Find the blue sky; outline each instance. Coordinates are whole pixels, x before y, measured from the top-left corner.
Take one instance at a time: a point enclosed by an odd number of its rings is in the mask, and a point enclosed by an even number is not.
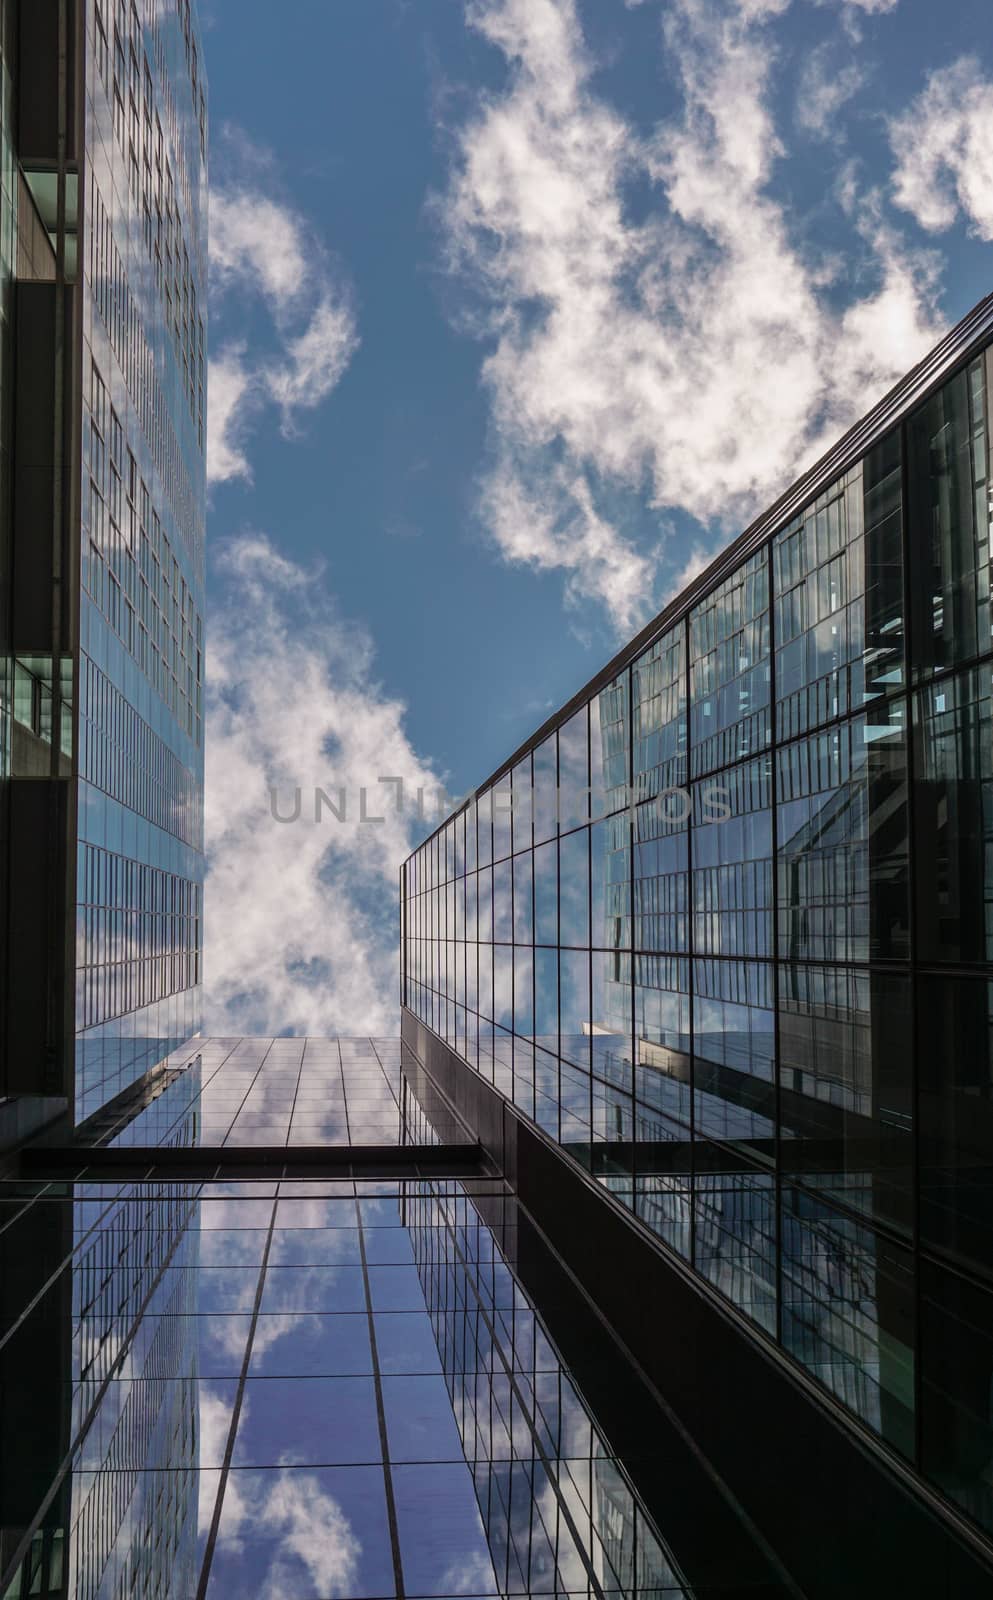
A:
[[[208,807],[208,1026],[234,1031],[362,1031],[395,1027],[395,866],[424,830],[409,810],[378,825],[307,823],[314,784],[373,789],[380,773],[460,792],[479,781],[989,288],[993,202],[993,56],[986,0],[946,0],[938,32],[931,0],[283,0],[200,0],[211,94],[211,428]],[[282,826],[269,815],[268,785],[303,789],[301,822]]]

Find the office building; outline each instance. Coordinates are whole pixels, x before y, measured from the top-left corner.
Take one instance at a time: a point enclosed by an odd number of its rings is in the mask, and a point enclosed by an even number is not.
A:
[[[464,1115],[616,1329],[733,1478],[759,1435],[784,1453],[828,1450],[851,1495],[833,1486],[851,1539],[859,1538],[854,1484],[886,1528],[880,1484],[899,1485],[936,1520],[980,1550],[993,1551],[993,1004],[991,489],[989,407],[993,381],[993,300],[986,301],[594,679],[504,763],[408,861],[403,871],[403,1040]],[[743,1501],[771,1531],[775,1493],[755,1452]]]
[[[62,1107],[81,1122],[134,1083],[200,1027],[203,740],[202,684],[205,484],[206,92],[197,22],[188,0],[3,0],[0,237],[0,905],[4,938],[0,1130],[6,1143]]]
[[[990,1281],[989,610],[989,301],[438,830],[402,871],[403,1040],[200,1039],[206,120],[201,44],[191,0],[0,0],[0,907],[4,936],[0,1163],[0,1594],[7,1600],[172,1600],[511,1597],[984,1597],[993,1577],[993,1285]]]
[[[173,1055],[149,1103],[77,1132],[66,1144],[30,1144],[0,1182],[0,1489],[0,1594],[94,1600],[106,1597],[347,1596],[561,1595],[641,1597],[791,1593],[774,1554],[764,1548],[604,1327],[460,1120],[395,1040],[207,1039]],[[663,1482],[638,1486],[633,1475],[648,1456],[664,1463]],[[31,1434],[26,1462],[17,1441]]]

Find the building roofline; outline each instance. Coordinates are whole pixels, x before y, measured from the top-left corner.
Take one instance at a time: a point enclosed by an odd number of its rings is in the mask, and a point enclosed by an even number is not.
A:
[[[766,510],[716,556],[712,562],[572,696],[466,797],[476,800],[679,621],[777,531],[862,458],[913,409],[944,383],[954,369],[980,353],[993,336],[993,296],[991,292],[976,304],[889,392]],[[447,826],[449,816],[414,847],[413,855]]]
[[[946,380],[953,368],[973,357],[988,343],[993,330],[993,293],[986,296],[854,426],[735,539],[575,694],[556,711],[472,792],[476,799],[502,777],[562,723],[668,631],[788,521],[854,465],[914,408]]]

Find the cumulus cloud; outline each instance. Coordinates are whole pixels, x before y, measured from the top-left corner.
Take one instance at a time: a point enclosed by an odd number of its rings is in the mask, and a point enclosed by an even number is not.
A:
[[[208,395],[208,480],[215,483],[252,477],[246,444],[254,421],[267,405],[278,406],[282,431],[289,436],[296,430],[298,412],[312,410],[326,398],[341,379],[359,343],[350,289],[333,276],[322,248],[302,218],[289,207],[267,196],[259,187],[268,170],[255,161],[247,179],[230,188],[214,187],[210,202],[210,274],[215,305],[234,295],[244,303],[256,298],[265,304],[272,320],[276,353],[248,357],[243,340],[225,340],[210,363]]]
[[[499,552],[510,561],[564,570],[571,599],[597,597],[622,633],[655,607],[659,556],[612,522],[604,507],[619,490],[641,495],[656,512],[675,507],[729,530],[768,501],[919,357],[937,335],[933,272],[888,229],[862,227],[857,290],[847,298],[796,238],[771,182],[783,151],[770,108],[775,51],[766,25],[790,0],[740,0],[733,8],[706,0],[672,0],[661,14],[666,58],[677,78],[681,109],[647,141],[593,90],[593,69],[574,0],[468,0],[467,18],[506,58],[507,81],[459,131],[451,183],[440,205],[452,267],[483,297],[482,335],[492,344],[481,371],[491,404],[495,460],[480,502]],[[631,180],[653,185],[658,204],[648,218],[633,219],[625,201]]]
[[[287,560],[265,536],[249,533],[229,543],[220,556],[226,599],[212,613],[208,665],[206,811],[208,846],[206,997],[207,1027],[211,1033],[387,1034],[395,1031],[398,1011],[397,885],[399,864],[433,823],[440,781],[412,747],[404,726],[405,708],[376,683],[371,641],[365,631],[338,616],[322,575]],[[270,788],[278,817],[292,817],[299,790],[299,820],[277,822],[271,812]],[[403,779],[404,807],[398,810],[395,786],[379,778]],[[315,822],[315,791],[319,787],[328,798]],[[426,798],[420,821],[415,798],[419,788]]]
[[[890,135],[896,162],[892,187],[896,204],[913,215],[925,230],[936,233],[952,227],[962,214],[980,239],[993,241],[993,81],[985,77],[976,58],[964,57],[931,75],[923,91],[904,114],[890,122]]]
[[[219,1556],[247,1558],[244,1569],[239,1571],[239,1593],[247,1600],[279,1600],[289,1593],[305,1592],[329,1597],[353,1593],[362,1543],[344,1511],[316,1472],[285,1467],[264,1473],[230,1473],[226,1480],[218,1542]]]

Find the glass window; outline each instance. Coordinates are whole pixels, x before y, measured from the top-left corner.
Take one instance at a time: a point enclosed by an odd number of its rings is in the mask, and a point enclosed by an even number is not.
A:
[[[776,1329],[775,1206],[774,1178],[754,1170],[712,1146],[698,1146],[695,1151],[697,1166],[694,1209],[694,1264],[701,1275],[769,1333]]]
[[[922,959],[940,961],[984,961],[993,956],[993,706],[991,702],[991,670],[987,665],[924,688],[915,698],[915,808],[918,954]]]
[[[532,870],[532,855],[530,851],[513,857],[514,899],[514,942],[520,944],[530,944],[533,939]]]
[[[465,859],[467,873],[475,870],[477,863],[476,840],[476,805],[473,799],[466,808],[465,815]]]
[[[983,1527],[993,1532],[993,1358],[993,1294],[924,1258],[921,1263],[921,1402],[922,1466],[926,1475]]]
[[[862,464],[865,594],[864,649],[865,693],[867,699],[900,687],[905,680],[903,518],[902,511],[902,449],[900,429],[896,429],[869,452]],[[861,553],[856,546],[851,552],[850,562],[858,563]]]
[[[908,526],[915,665],[917,676],[926,676],[989,650],[991,642],[990,589],[990,520],[987,496],[986,393],[982,358],[957,375],[911,417],[907,425],[908,451]]]
[[[632,666],[633,785],[637,801],[650,798],[668,789],[682,790],[687,782],[686,759],[687,732],[686,719],[686,628],[680,624],[673,632],[651,646]]]
[[[489,944],[479,944],[478,949],[478,1008],[480,1017],[492,1021],[494,1015],[493,1008],[493,946]],[[480,1041],[482,1047],[482,1034]]]
[[[559,826],[564,832],[588,820],[589,815],[589,787],[588,706],[584,707],[559,729]]]
[[[695,952],[728,956],[767,956],[771,954],[772,874],[771,756],[765,756],[693,785],[694,824],[692,881]]]
[[[599,817],[624,808],[627,802],[630,726],[628,710],[629,676],[626,671],[594,698],[590,707],[590,788],[591,816]]]
[[[911,1253],[800,1190],[786,1186],[782,1201],[782,1291],[783,1340],[785,1348],[892,1446],[907,1456],[914,1455],[914,1273]]]
[[[560,1053],[564,1059],[589,1071],[590,1053],[590,960],[588,952],[582,951],[561,950],[559,960],[560,1022]]]
[[[631,940],[631,923],[630,824],[628,812],[621,812],[594,824],[590,829],[591,849],[591,942],[603,948],[629,949]]]
[[[591,1022],[593,1068],[595,1075],[625,1091],[629,1097],[632,1090],[632,997],[630,956],[616,952],[594,951],[592,955],[592,999]]]
[[[477,901],[478,939],[482,942],[491,943],[493,939],[493,868],[485,867],[478,872],[477,877],[478,890]]]
[[[492,870],[493,890],[494,943],[511,943],[513,938],[512,865],[510,857],[494,863]]]
[[[480,867],[488,866],[493,859],[492,828],[492,799],[490,790],[477,797],[477,858]]]
[[[690,613],[690,690],[691,774],[696,777],[764,749],[769,739],[770,660],[767,551],[763,550],[750,558]]]
[[[695,1134],[746,1145],[765,1161],[773,1160],[775,1129],[774,1050],[775,1033],[771,968],[766,963],[698,959],[694,963],[693,1038],[694,1106]]]
[[[537,1043],[553,1054],[558,1054],[558,954],[556,950],[537,948],[534,953],[534,1035]]]
[[[534,836],[535,844],[556,837],[558,821],[557,735],[553,733],[533,752],[533,807]]]
[[[687,894],[688,890],[688,815],[690,803],[687,791],[682,790],[637,807],[634,818],[633,940],[635,948],[646,951],[684,952],[688,950]]]
[[[493,787],[491,794],[493,834],[493,859],[495,863],[511,854],[511,826],[513,798],[510,773],[505,775]]]
[[[852,1207],[909,1231],[912,1221],[911,1192],[912,1075],[911,990],[908,976],[820,965],[782,965],[779,980],[780,1113],[782,1120],[780,1154],[783,1170],[821,1192],[838,1197]]]
[[[530,1039],[534,1031],[533,960],[531,950],[517,949],[514,953],[514,985],[513,1024],[515,1033],[522,1039]]]
[[[564,946],[588,946],[590,942],[589,907],[589,828],[585,828],[561,837],[559,843],[559,895],[560,941]]]
[[[872,708],[870,713],[791,744],[777,752],[778,954],[796,960],[865,960],[876,957],[907,958],[909,951],[907,788],[905,712],[903,700]]]
[[[511,1030],[513,1026],[513,990],[514,952],[511,946],[495,944],[493,950],[494,1020],[500,1027]]]
[[[558,887],[557,842],[554,839],[534,849],[534,892],[535,944],[554,945],[558,944]]]
[[[993,1276],[993,985],[987,977],[925,976],[919,977],[917,1019],[920,1137],[920,1225],[923,1241],[987,1276]]]
[[[531,846],[532,837],[533,795],[532,789],[531,760],[530,754],[514,768],[512,782],[512,831],[513,851],[518,852]]]

